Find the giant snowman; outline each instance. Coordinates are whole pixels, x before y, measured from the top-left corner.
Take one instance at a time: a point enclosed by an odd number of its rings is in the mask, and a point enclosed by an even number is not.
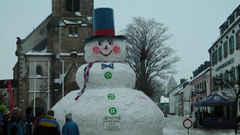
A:
[[[73,120],[79,125],[81,135],[162,135],[162,131],[164,126],[164,119],[163,114],[153,101],[141,91],[133,89],[135,82],[135,73],[129,66],[123,63],[126,57],[126,47],[127,43],[124,36],[115,36],[114,27],[113,10],[109,8],[99,8],[94,10],[94,21],[93,19],[94,36],[86,40],[86,44],[84,49],[85,53],[85,59],[87,63],[79,68],[76,75],[76,80],[81,90],[72,91],[63,98],[52,108],[55,112],[55,116],[61,127],[62,127],[65,122],[65,114],[72,113]]]

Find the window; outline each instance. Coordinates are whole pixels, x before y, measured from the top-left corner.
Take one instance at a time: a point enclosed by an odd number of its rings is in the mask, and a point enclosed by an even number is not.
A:
[[[42,76],[42,70],[41,66],[37,66],[36,69],[36,75],[38,76]]]
[[[217,64],[218,60],[218,50],[215,51],[211,54],[212,66],[216,64]]]
[[[231,81],[236,80],[236,74],[235,76],[236,72],[235,74],[235,68],[233,66],[231,69]]]
[[[69,26],[68,31],[68,36],[71,37],[78,37],[78,26],[74,26],[73,28],[73,26]]]
[[[218,58],[218,51],[217,49],[214,53],[214,64],[217,64],[218,60],[217,62]]]
[[[214,64],[214,53],[212,51],[211,56],[211,63],[213,67]]]
[[[80,4],[79,0],[66,0],[66,11],[71,12],[76,12],[80,11]]]
[[[239,49],[240,47],[240,30],[238,30],[236,34],[236,49]]]
[[[227,41],[225,41],[224,46],[224,57],[225,59],[228,55],[228,45]]]
[[[218,56],[220,62],[222,59],[222,47],[221,45],[218,49]]]
[[[229,81],[229,74],[227,70],[225,72],[225,79],[223,80],[228,81]]]
[[[229,40],[229,47],[230,53],[231,55],[234,51],[234,37],[232,35]]]

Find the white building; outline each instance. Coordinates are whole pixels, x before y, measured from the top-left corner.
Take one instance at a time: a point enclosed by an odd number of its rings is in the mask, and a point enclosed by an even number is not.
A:
[[[190,84],[186,85],[186,86],[183,90],[183,115],[185,116],[186,115],[190,115],[191,113],[191,105],[190,101],[191,93],[191,85]]]
[[[223,81],[223,83],[227,84],[229,82],[233,84],[236,84],[239,79],[239,75],[240,57],[240,4],[229,16],[225,22],[219,27],[220,31],[220,35],[208,51],[210,56],[211,62],[211,68],[212,86],[212,91],[220,94],[224,96],[225,98],[230,99],[235,99],[233,98],[235,94],[233,87],[234,85],[230,86],[231,88],[222,87],[222,88],[215,84],[215,80],[219,79]]]
[[[169,98],[169,112],[170,114],[179,115],[183,115],[183,93],[185,86],[185,84],[184,86],[186,80],[185,79],[181,79],[180,82],[180,84],[171,90],[169,90],[167,94]]]

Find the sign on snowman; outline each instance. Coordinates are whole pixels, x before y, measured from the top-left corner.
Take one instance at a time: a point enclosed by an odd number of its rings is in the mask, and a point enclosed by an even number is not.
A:
[[[113,11],[111,8],[99,8],[94,10],[93,23],[93,29],[94,31],[93,36],[85,40],[86,44],[84,48],[84,57],[87,63],[81,66],[78,70],[76,76],[76,80],[81,90],[72,91],[59,101],[53,108],[55,115],[61,126],[64,124],[64,115],[71,112],[73,115],[73,120],[77,123],[80,128],[81,135],[161,135],[164,125],[164,118],[163,114],[153,101],[142,92],[138,90],[133,90],[136,80],[134,71],[128,65],[123,63],[127,55],[126,50],[126,45],[128,44],[124,36],[115,36],[114,26]]]

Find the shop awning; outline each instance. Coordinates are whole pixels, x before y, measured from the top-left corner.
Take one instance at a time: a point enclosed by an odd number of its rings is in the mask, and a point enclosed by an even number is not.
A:
[[[195,107],[206,106],[229,106],[234,105],[234,101],[228,100],[219,95],[220,94],[215,93],[213,94],[211,94],[202,100],[194,104]]]

